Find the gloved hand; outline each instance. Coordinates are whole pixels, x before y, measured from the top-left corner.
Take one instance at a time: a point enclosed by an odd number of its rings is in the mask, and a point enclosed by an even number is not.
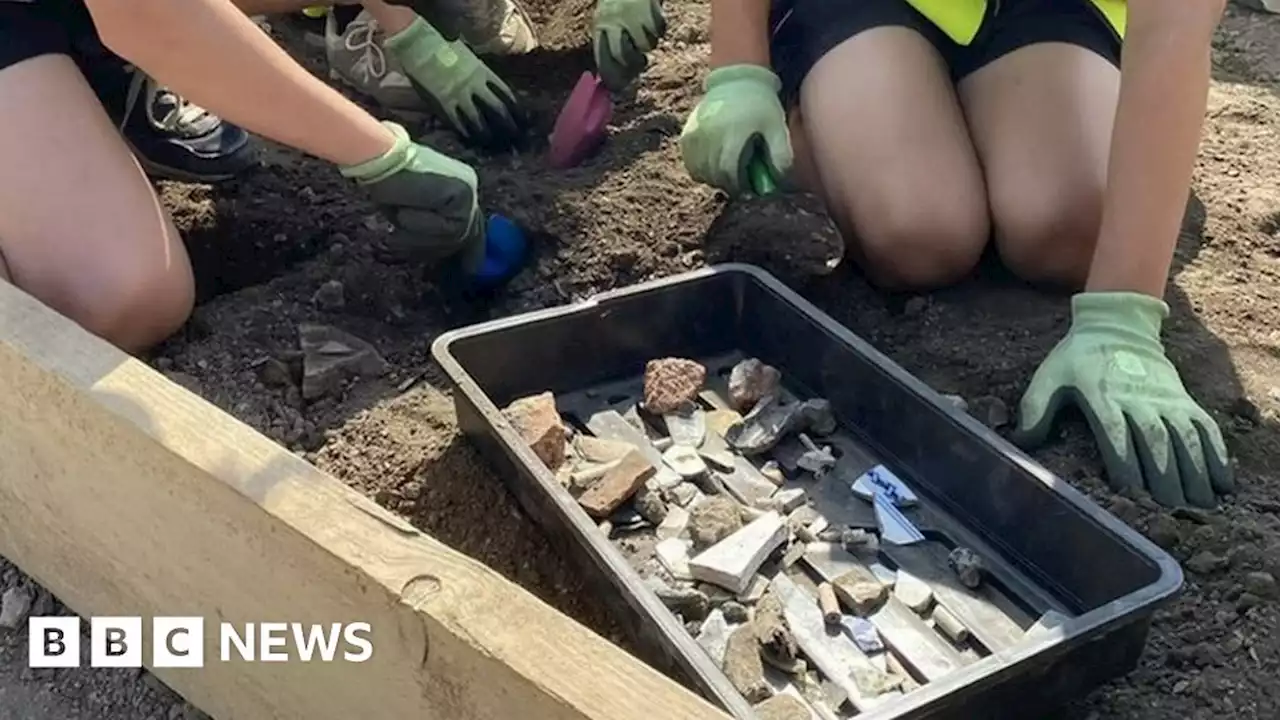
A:
[[[507,150],[521,139],[527,126],[525,117],[509,87],[481,61],[462,40],[450,41],[419,16],[407,28],[385,39],[384,46],[399,62],[405,73],[424,100],[469,144],[492,150]]]
[[[666,30],[666,23],[659,0],[596,0],[593,27],[593,47],[595,61],[600,79],[607,89],[618,93],[643,72],[647,65],[646,54],[654,49]]]
[[[393,122],[383,122],[395,136],[395,145],[384,155],[354,166],[340,167],[341,174],[369,191],[373,202],[386,214],[395,227],[387,246],[398,259],[429,263],[454,258],[459,260],[465,272],[478,268],[484,257],[484,222],[479,208],[477,173],[470,166],[412,141],[403,127]]]
[[[1233,491],[1234,481],[1224,441],[1217,423],[1188,395],[1174,366],[1166,357],[1158,334],[1169,309],[1161,300],[1142,294],[1122,292],[1085,292],[1072,298],[1072,327],[1037,370],[1020,404],[1018,423],[1012,440],[1027,449],[1041,445],[1047,438],[1054,420],[1067,401],[1075,403],[1081,410],[1098,442],[1110,484],[1117,491],[1147,489],[1158,503],[1168,506],[1194,505],[1210,509],[1216,505],[1216,495]]]
[[[780,88],[780,80],[770,69],[761,66],[744,64],[718,68],[709,73],[704,83],[705,95],[687,119],[680,138],[680,147],[686,169],[695,180],[717,187],[733,195],[747,194],[752,190],[748,170],[753,158],[759,153],[775,179],[789,174],[793,160],[793,155],[785,113],[777,94]]]

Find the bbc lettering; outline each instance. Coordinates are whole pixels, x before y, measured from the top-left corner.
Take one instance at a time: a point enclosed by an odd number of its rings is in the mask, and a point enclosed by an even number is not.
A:
[[[279,622],[262,622],[237,626],[229,622],[219,624],[219,661],[280,662],[344,661],[358,663],[369,660],[373,651],[368,623],[313,625]],[[151,624],[150,643],[151,668],[196,668],[205,666],[204,617],[154,617]],[[143,619],[139,617],[92,617],[90,621],[90,667],[140,668],[144,665]],[[29,622],[29,666],[33,668],[62,668],[80,666],[81,620],[76,617],[30,617]]]

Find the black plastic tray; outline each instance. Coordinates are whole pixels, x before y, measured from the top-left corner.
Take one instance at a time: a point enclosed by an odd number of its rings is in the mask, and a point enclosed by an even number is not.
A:
[[[558,397],[581,396],[587,389],[634,384],[648,360],[659,357],[720,358],[754,356],[781,369],[792,393],[830,399],[842,428],[919,493],[952,539],[980,549],[999,566],[1006,586],[1016,586],[1031,611],[1060,610],[1070,618],[1053,633],[1030,636],[858,717],[872,720],[931,718],[1027,718],[1052,709],[1133,668],[1143,650],[1154,611],[1181,590],[1183,572],[1173,559],[759,268],[731,263],[601,294],[590,300],[454,330],[438,337],[431,350],[451,380],[460,427],[496,470],[530,516],[607,592],[622,595],[615,610],[643,659],[741,719],[754,717],[749,705],[578,504],[520,439],[498,409],[520,397],[550,390]]]

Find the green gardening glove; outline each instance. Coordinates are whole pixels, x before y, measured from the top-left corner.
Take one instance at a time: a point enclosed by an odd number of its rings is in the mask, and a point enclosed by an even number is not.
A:
[[[721,189],[735,196],[751,192],[750,169],[753,159],[760,156],[773,178],[782,178],[789,173],[794,158],[785,113],[778,97],[780,81],[772,71],[762,66],[743,64],[718,68],[709,73],[704,83],[705,95],[687,119],[680,138],[680,148],[686,169],[695,180]]]
[[[1189,396],[1173,364],[1166,358],[1159,334],[1169,309],[1161,300],[1142,294],[1122,292],[1086,292],[1072,298],[1072,327],[1039,367],[1021,401],[1014,441],[1028,450],[1045,442],[1056,417],[1067,402],[1075,403],[1083,413],[1099,445],[1110,484],[1117,491],[1148,490],[1157,502],[1167,506],[1193,505],[1208,508],[1216,506],[1216,495],[1233,491],[1234,482],[1223,437],[1215,421]]]
[[[493,150],[505,150],[518,143],[525,133],[527,122],[509,87],[460,40],[450,41],[421,17],[417,17],[407,28],[386,38],[383,45],[399,63],[422,99],[470,145]]]
[[[373,201],[393,223],[395,229],[388,241],[388,248],[397,259],[430,263],[456,257],[468,273],[484,260],[484,226],[479,206],[477,173],[471,167],[432,149],[412,142],[404,128],[392,122],[383,122],[395,136],[395,145],[384,155],[357,165],[340,168],[341,174],[367,189]]]
[[[600,79],[607,89],[618,93],[640,75],[647,66],[646,54],[654,49],[666,30],[666,23],[659,0],[596,0],[593,27],[593,47],[595,61]]]

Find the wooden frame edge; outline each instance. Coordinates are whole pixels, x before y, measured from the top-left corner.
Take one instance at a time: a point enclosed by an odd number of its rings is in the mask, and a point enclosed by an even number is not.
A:
[[[367,662],[223,662],[216,630],[206,633],[202,668],[152,668],[166,683],[217,719],[407,717],[431,720],[642,720],[729,719],[723,712],[479,563],[443,545],[217,408],[94,336],[11,285],[0,282],[0,550],[82,616],[169,616],[199,616],[209,629],[221,622],[371,623],[373,655]],[[149,631],[144,659],[151,666]]]

